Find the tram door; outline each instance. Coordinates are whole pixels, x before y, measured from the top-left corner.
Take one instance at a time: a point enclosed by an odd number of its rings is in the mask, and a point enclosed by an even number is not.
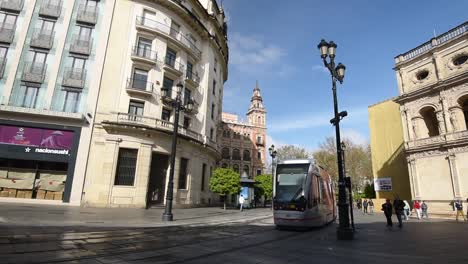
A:
[[[153,153],[152,158],[150,172],[150,178],[148,183],[147,202],[147,208],[149,208],[153,205],[160,205],[164,203],[165,189],[166,178],[168,166],[169,156],[157,153]]]

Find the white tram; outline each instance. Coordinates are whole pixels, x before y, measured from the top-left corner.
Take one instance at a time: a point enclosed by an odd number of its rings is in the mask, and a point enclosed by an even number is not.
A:
[[[284,227],[315,227],[325,225],[335,220],[336,214],[335,197],[331,179],[329,175],[322,167],[315,165],[313,161],[309,160],[287,160],[278,163],[275,171],[273,194],[274,220],[275,225],[279,228]]]

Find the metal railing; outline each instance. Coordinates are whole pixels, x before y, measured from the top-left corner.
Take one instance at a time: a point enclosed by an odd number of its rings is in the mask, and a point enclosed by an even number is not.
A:
[[[44,63],[32,62],[27,62],[23,70],[22,79],[24,81],[38,83],[42,83],[44,80],[47,67],[48,66]]]
[[[175,58],[171,57],[170,57],[166,55],[164,61],[165,65],[171,68],[180,72],[184,72],[185,65],[181,63],[176,61]]]
[[[64,76],[62,82],[62,86],[78,88],[84,88],[86,80],[86,73],[85,69],[73,68],[67,68],[66,67]]]
[[[76,20],[79,22],[81,22],[89,24],[96,24],[97,22],[98,15],[99,11],[97,6],[93,7],[89,7],[85,5],[80,5],[78,9],[78,12]]]
[[[402,62],[403,61],[411,59],[420,55],[431,49],[435,46],[442,44],[459,36],[467,32],[468,32],[468,22],[465,22],[465,23],[456,27],[452,29],[447,32],[440,35],[434,39],[430,41],[426,42],[419,46],[403,54],[402,53],[403,58]]]
[[[39,15],[43,16],[56,18],[60,17],[61,12],[63,3],[62,2],[61,0],[57,2],[59,3],[57,5],[56,3],[49,0],[43,0],[39,11]]]
[[[192,40],[188,37],[183,35],[182,33],[168,25],[144,17],[138,16],[136,19],[136,24],[149,29],[158,31],[168,36],[182,44],[191,50],[197,57],[201,57],[201,52]]]
[[[134,46],[132,49],[132,56],[133,56],[156,62],[157,58],[157,54],[156,51],[142,47]]]
[[[51,49],[52,48],[55,34],[55,32],[50,30],[42,30],[38,28],[34,30],[31,38],[30,45],[30,46],[35,47],[47,49]]]
[[[70,52],[75,53],[89,55],[91,54],[92,48],[93,39],[91,38],[85,38],[79,35],[73,35],[70,47]]]
[[[17,12],[21,12],[21,11],[23,8],[24,4],[24,0],[2,0],[0,4],[0,8],[1,10],[5,10]]]
[[[4,24],[0,24],[0,42],[7,43],[12,43],[14,38],[15,32],[15,24],[3,23]]]
[[[154,90],[154,84],[146,80],[134,78],[128,78],[127,81],[127,89],[132,90],[134,90],[146,92],[153,92]]]
[[[2,58],[0,58],[0,79],[2,79],[3,78],[6,65],[6,63],[7,59],[4,57]]]
[[[199,83],[200,81],[200,76],[199,78],[198,73],[191,71],[187,71],[186,74],[186,79],[189,80],[194,81],[192,82]]]

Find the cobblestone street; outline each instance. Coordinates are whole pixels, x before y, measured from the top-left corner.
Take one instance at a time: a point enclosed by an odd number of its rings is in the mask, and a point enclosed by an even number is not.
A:
[[[464,252],[465,243],[460,239],[468,236],[468,224],[439,219],[420,221],[413,219],[406,223],[403,229],[386,230],[382,214],[370,215],[356,214],[356,239],[352,241],[337,241],[335,236],[336,228],[335,224],[305,232],[276,230],[272,224],[271,211],[267,209],[254,209],[241,212],[234,210],[223,211],[217,208],[198,208],[202,212],[210,212],[211,216],[194,215],[195,209],[187,209],[175,211],[176,221],[172,224],[159,224],[160,209],[146,211],[134,209],[71,209],[64,207],[29,206],[30,213],[22,212],[25,216],[20,222],[19,211],[9,213],[7,209],[10,205],[2,205],[2,218],[0,244],[0,255],[1,263],[309,263],[313,261],[317,263],[368,262],[377,260],[381,263],[466,263],[468,258]],[[95,212],[102,211],[101,222],[107,222],[104,216],[119,215],[131,212],[140,213],[128,226],[97,223],[90,223],[86,225],[71,225],[71,221],[64,220],[63,225],[38,225],[33,215],[71,211],[75,214],[81,213],[89,218],[90,214],[82,213],[90,210]],[[155,220],[154,227],[135,225],[151,219]],[[177,220],[177,216],[183,216],[186,220]],[[29,226],[25,224],[31,218]],[[195,217],[188,217],[191,212]],[[15,223],[8,220],[16,219]]]

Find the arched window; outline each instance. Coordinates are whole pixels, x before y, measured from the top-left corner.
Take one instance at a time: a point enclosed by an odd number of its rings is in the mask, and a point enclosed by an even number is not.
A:
[[[437,118],[436,116],[435,109],[431,107],[426,107],[422,109],[421,108],[420,113],[423,118],[427,130],[423,131],[422,135],[424,135],[424,137],[432,137],[437,136],[439,135],[439,131]]]
[[[238,173],[239,173],[239,165],[238,164],[234,164],[233,166],[233,170]]]
[[[243,174],[245,172],[247,176],[250,176],[249,170],[249,166],[248,165],[244,165],[243,168]]]
[[[232,158],[234,160],[240,160],[241,158],[239,149],[233,149]]]
[[[228,168],[228,164],[227,163],[223,163],[222,166],[222,168]]]
[[[246,150],[244,150],[243,153],[243,160],[246,161],[250,161],[251,159],[250,155],[250,151]]]
[[[230,153],[229,148],[225,147],[222,149],[222,158],[225,159],[230,159]]]
[[[467,130],[468,128],[468,95],[466,95],[459,99],[459,103],[462,109],[464,117],[465,127]]]

